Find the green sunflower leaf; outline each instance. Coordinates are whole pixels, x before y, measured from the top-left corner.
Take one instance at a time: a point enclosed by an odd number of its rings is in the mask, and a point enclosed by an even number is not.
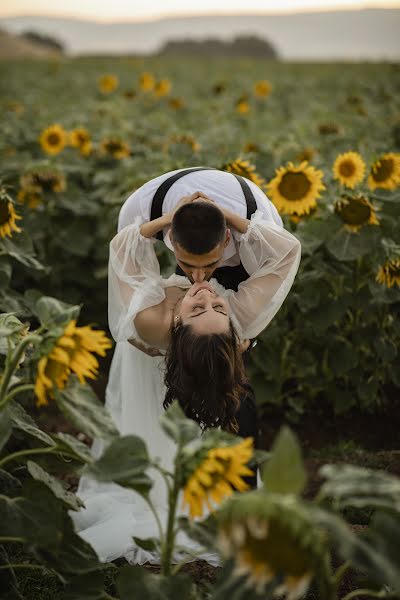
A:
[[[284,426],[280,431],[273,445],[271,452],[271,457],[262,470],[262,479],[267,492],[282,494],[300,494],[303,490],[305,486],[307,477],[302,458],[300,446],[296,437],[288,427]]]

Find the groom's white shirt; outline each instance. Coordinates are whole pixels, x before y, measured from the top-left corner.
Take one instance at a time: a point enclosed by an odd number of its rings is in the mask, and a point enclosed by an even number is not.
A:
[[[207,170],[205,171],[196,171],[183,176],[173,184],[166,194],[163,204],[163,214],[172,210],[183,196],[189,195],[197,191],[202,191],[219,205],[246,218],[247,210],[245,197],[239,182],[231,173],[215,170]],[[152,199],[159,186],[172,175],[184,169],[178,169],[164,174],[147,182],[128,197],[122,206],[119,214],[118,231],[131,224],[137,216],[142,216],[145,221],[149,221]],[[256,200],[257,206],[266,221],[272,221],[283,228],[283,222],[276,208],[260,188],[250,180],[246,179]],[[238,250],[238,238],[240,234],[232,230],[231,240],[225,249],[221,266],[233,266],[239,264],[240,260]],[[169,249],[174,251],[170,241],[169,228],[164,230],[164,242]]]

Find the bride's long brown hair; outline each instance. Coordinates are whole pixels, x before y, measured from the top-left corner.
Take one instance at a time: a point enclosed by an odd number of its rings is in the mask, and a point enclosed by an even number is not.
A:
[[[245,383],[248,381],[245,374],[243,360],[239,348],[239,340],[230,319],[228,332],[219,334],[196,335],[189,325],[184,325],[180,322],[171,326],[170,341],[166,355],[164,380],[167,390],[163,405],[165,409],[176,399],[187,416],[197,421],[203,430],[209,427],[221,426],[222,430],[237,433],[238,425],[235,415],[240,405],[240,398],[246,394]]]

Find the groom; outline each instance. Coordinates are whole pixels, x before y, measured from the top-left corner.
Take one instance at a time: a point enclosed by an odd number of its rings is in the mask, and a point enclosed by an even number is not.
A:
[[[250,219],[257,209],[262,213],[263,219],[272,221],[282,227],[283,223],[275,207],[259,187],[250,180],[234,174],[207,167],[195,167],[166,173],[146,183],[132,194],[124,203],[119,214],[118,231],[133,222],[136,217],[140,216],[146,221],[152,221],[164,216],[166,227],[155,236],[174,252],[177,263],[177,274],[186,275],[193,284],[215,277],[224,287],[237,291],[239,284],[249,277],[240,260],[239,251],[239,234],[235,229],[235,220],[238,216]],[[239,427],[238,435],[242,437],[252,436],[256,448],[258,444],[257,412],[252,388],[249,384],[246,396],[241,399],[241,407],[237,415]],[[256,476],[244,478],[252,487],[256,487]]]

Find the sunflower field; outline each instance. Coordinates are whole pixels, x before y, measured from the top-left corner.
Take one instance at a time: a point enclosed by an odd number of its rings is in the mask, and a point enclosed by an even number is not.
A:
[[[335,600],[359,595],[395,599],[400,593],[400,478],[378,469],[375,461],[363,466],[324,464],[310,489],[298,439],[287,427],[280,430],[270,452],[252,448],[251,438],[240,440],[215,429],[203,436],[174,403],[164,414],[160,425],[177,446],[175,471],[164,475],[169,482],[168,528],[156,538],[134,540],[142,549],[160,551],[162,561],[160,575],[135,565],[101,564],[92,547],[74,532],[70,514],[83,506],[73,491],[80,474],[118,484],[140,494],[155,512],[150,493],[153,483],[146,469],[160,467],[138,436],[121,436],[103,406],[104,385],[111,359],[113,343],[107,327],[107,273],[109,242],[116,233],[119,208],[135,189],[158,174],[183,167],[210,166],[243,175],[257,183],[276,206],[286,226],[302,243],[302,259],[295,283],[277,316],[259,337],[248,368],[260,407],[276,410],[295,425],[311,414],[314,424],[344,416],[357,419],[364,415],[395,417],[399,412],[400,270],[400,68],[395,63],[297,64],[245,59],[123,58],[59,59],[1,63],[0,228],[0,598],[36,600],[167,598],[256,599],[277,597]],[[222,568],[216,585],[193,583],[185,564],[172,564],[178,529],[221,557]],[[249,465],[262,467],[262,489],[245,493]],[[55,410],[70,424],[54,431],[35,421]],[[164,275],[174,271],[173,255],[157,241],[157,253]],[[94,437],[107,442],[107,449],[96,460],[87,448]],[[356,569],[361,580],[343,592],[343,580]],[[180,492],[189,517],[174,518]],[[222,505],[205,520],[199,521],[210,502]],[[361,537],[348,523],[369,525]]]
[[[293,288],[277,317],[260,337],[258,346],[252,355],[251,375],[260,404],[278,405],[294,419],[323,408],[337,414],[386,410],[397,400],[400,384],[398,364],[400,277],[399,227],[400,139],[399,67],[394,64],[284,64],[243,59],[214,61],[150,58],[60,60],[2,65],[2,136],[0,142],[2,195],[0,215],[1,274],[0,309],[29,319],[35,299],[43,293],[82,307],[82,320],[107,328],[107,274],[108,244],[116,231],[117,215],[124,200],[145,181],[171,169],[196,165],[212,166],[245,175],[260,185],[279,210],[286,226],[302,241],[302,262]],[[166,274],[174,268],[171,253],[159,246],[159,259]]]

